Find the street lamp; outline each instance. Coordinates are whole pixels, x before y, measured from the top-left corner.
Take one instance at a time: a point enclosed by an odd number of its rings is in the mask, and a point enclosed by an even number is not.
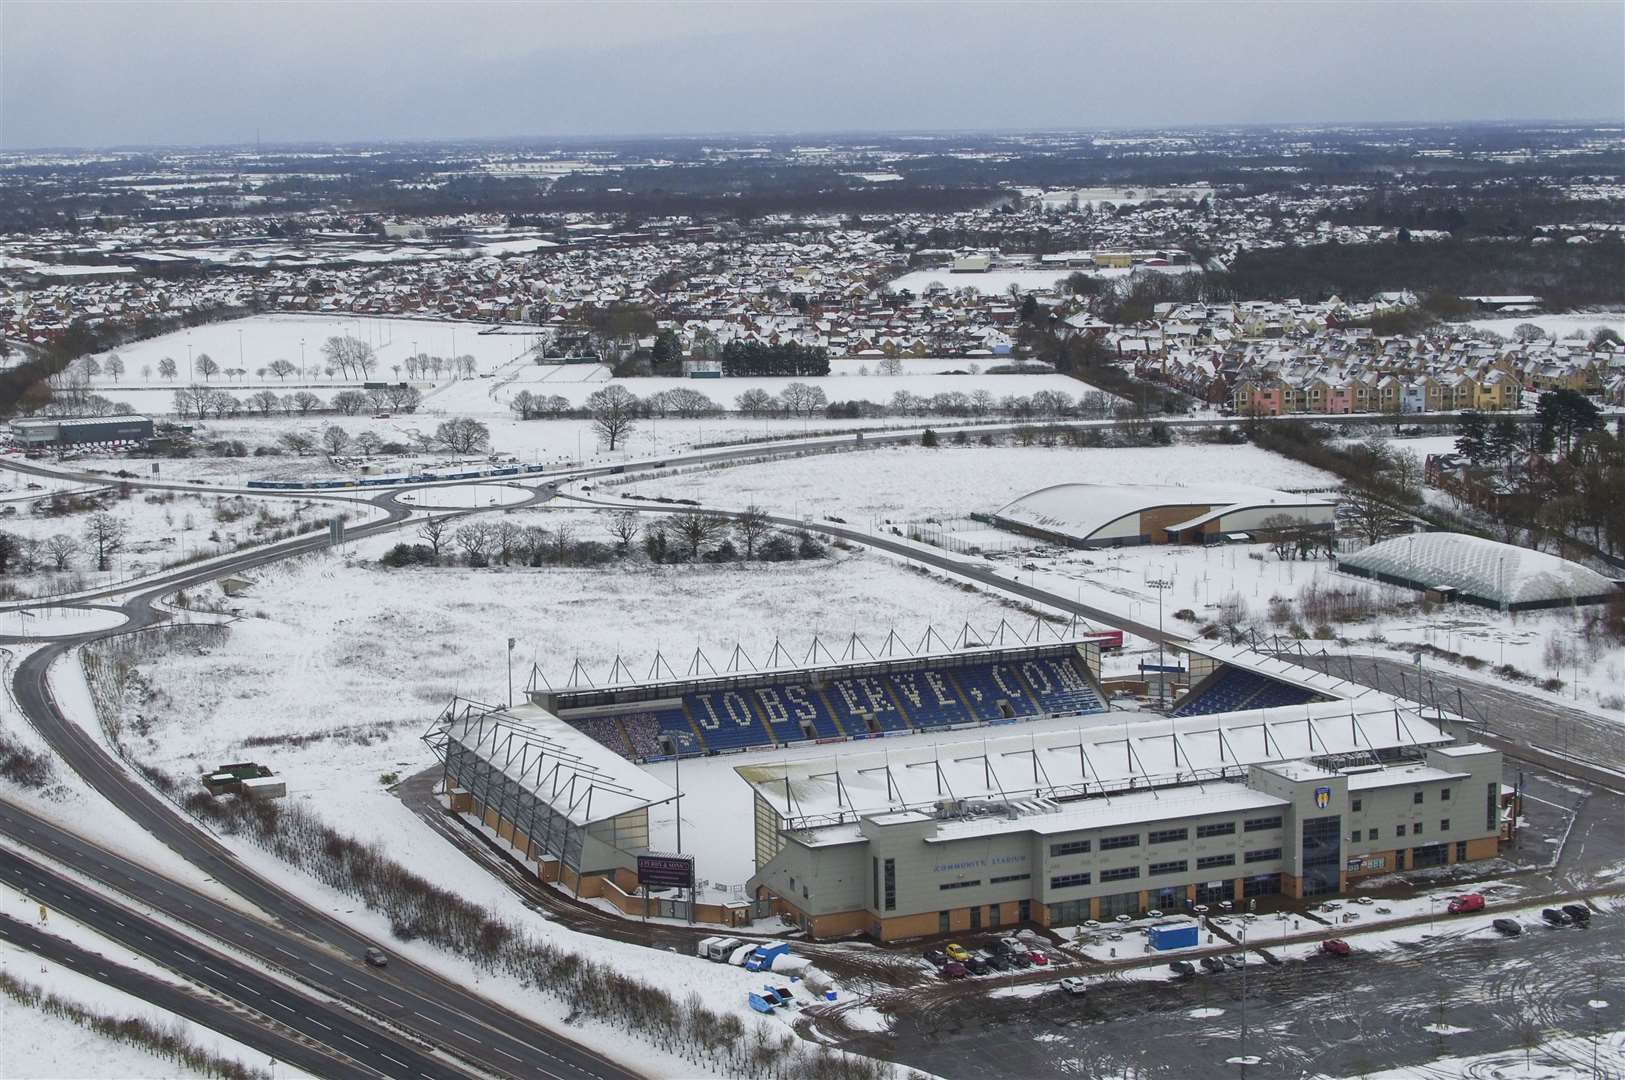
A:
[[[309,381],[305,369],[305,338],[299,339],[300,355],[300,367],[301,381]]]

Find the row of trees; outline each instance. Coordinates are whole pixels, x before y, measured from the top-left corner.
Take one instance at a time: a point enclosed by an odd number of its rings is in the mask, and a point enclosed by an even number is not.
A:
[[[442,451],[458,455],[486,453],[490,447],[490,432],[486,424],[472,418],[458,417],[442,421],[432,433],[410,432],[411,445],[387,443],[374,431],[363,431],[353,436],[345,429],[335,424],[330,424],[317,432],[295,429],[278,435],[277,444],[283,449],[300,456],[320,451],[330,459],[353,453],[368,457],[381,452],[406,452],[410,450],[422,453]]]
[[[772,344],[754,341],[731,341],[722,349],[720,358],[723,374],[730,377],[743,376],[827,376],[831,370],[827,349],[791,342]]]
[[[414,413],[422,402],[422,393],[411,386],[391,386],[364,390],[348,389],[337,392],[328,402],[312,392],[304,390],[282,395],[265,388],[242,399],[223,390],[195,384],[173,391],[174,410],[180,418],[216,419],[246,415],[304,415],[328,409],[344,415],[356,415],[364,410]],[[128,412],[128,407],[115,405],[115,411]]]
[[[28,573],[46,566],[61,572],[70,569],[75,558],[87,550],[94,555],[99,570],[108,570],[111,557],[127,545],[129,521],[103,510],[94,514],[86,521],[81,531],[81,540],[63,531],[43,538],[0,531],[0,576],[15,572]]]

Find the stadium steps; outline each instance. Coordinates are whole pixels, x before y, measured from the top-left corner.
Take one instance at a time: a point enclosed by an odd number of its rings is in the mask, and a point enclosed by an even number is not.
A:
[[[636,757],[632,750],[632,739],[625,726],[623,717],[617,714],[613,717],[615,728],[621,735],[623,749],[615,747],[616,751],[631,760]]]
[[[766,713],[758,693],[752,692],[744,695],[753,715],[766,733],[769,744],[774,746],[785,745],[791,742],[802,741],[799,725],[788,721],[785,727],[793,727],[796,738],[781,738],[774,728]]]
[[[1199,714],[1186,711],[1188,706],[1198,703],[1200,699],[1223,675],[1229,669],[1221,665],[1216,667],[1189,689],[1170,711],[1170,716],[1177,717]]]
[[[923,729],[921,722],[912,716],[905,706],[905,702],[890,678],[884,678],[882,681],[889,699],[905,723],[909,730],[918,731]]]
[[[681,710],[690,727],[699,746],[708,753],[712,753],[699,726],[695,721],[688,707],[686,697],[681,702]]]
[[[848,731],[839,714],[833,707],[823,685],[817,684],[808,684],[811,690],[821,704],[837,730],[843,738],[852,739],[853,735]]]

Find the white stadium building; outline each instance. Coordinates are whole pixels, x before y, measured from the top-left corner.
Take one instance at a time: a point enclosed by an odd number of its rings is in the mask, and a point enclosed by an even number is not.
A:
[[[1076,547],[1106,547],[1148,544],[1198,544],[1214,542],[1277,524],[1270,519],[1286,518],[1295,527],[1329,531],[1333,528],[1335,504],[1328,500],[1252,486],[1174,486],[1061,483],[1030,492],[995,511],[991,520],[999,527],[1055,543]]]

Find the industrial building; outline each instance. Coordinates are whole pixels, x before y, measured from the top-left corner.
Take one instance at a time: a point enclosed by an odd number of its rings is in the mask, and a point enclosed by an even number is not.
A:
[[[1583,565],[1549,554],[1466,534],[1440,532],[1408,535],[1387,540],[1339,558],[1338,568],[1346,573],[1425,592],[1435,601],[1458,600],[1490,608],[1515,611],[1604,603],[1621,593],[1614,581]]]
[[[1033,491],[1005,505],[990,516],[996,526],[1053,543],[1076,547],[1105,547],[1150,544],[1198,544],[1241,538],[1253,531],[1282,524],[1301,529],[1330,532],[1334,526],[1334,502],[1255,487],[1200,487],[1062,483]]]
[[[10,433],[16,444],[26,449],[92,446],[118,447],[144,444],[152,439],[154,432],[153,421],[146,417],[133,415],[103,417],[19,419],[11,422]]]

